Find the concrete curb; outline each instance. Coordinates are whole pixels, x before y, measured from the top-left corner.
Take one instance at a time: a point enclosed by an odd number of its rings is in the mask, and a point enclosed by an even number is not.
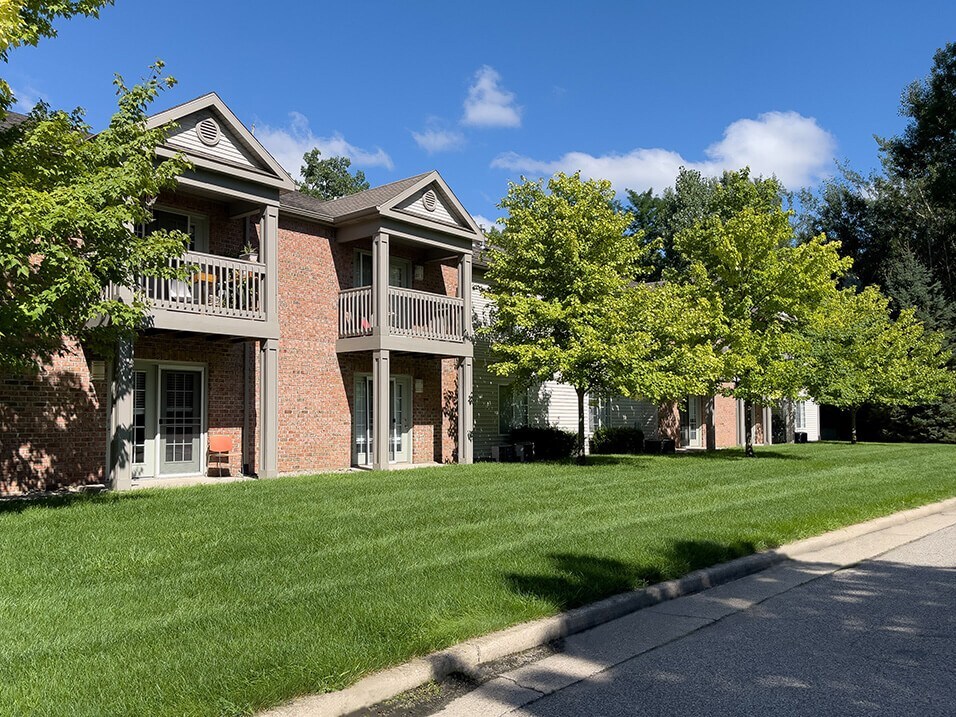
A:
[[[754,554],[693,572],[683,577],[612,597],[553,616],[518,625],[471,640],[371,675],[341,691],[298,698],[287,704],[259,713],[259,717],[341,717],[391,698],[433,680],[441,680],[453,673],[473,674],[480,665],[584,631],[649,606],[694,593],[755,573],[790,559],[813,553],[858,537],[940,513],[956,512],[956,497],[946,500],[893,514],[785,545],[777,549]]]

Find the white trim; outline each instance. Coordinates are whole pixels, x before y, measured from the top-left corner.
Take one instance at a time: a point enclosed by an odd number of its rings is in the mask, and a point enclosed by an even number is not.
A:
[[[144,370],[135,366],[148,365],[155,368],[155,391],[153,396],[147,395],[147,401],[152,400],[154,404],[154,414],[156,434],[154,438],[153,453],[153,475],[141,475],[134,478],[139,481],[145,481],[192,476],[205,476],[208,471],[207,463],[208,431],[208,365],[200,362],[170,362],[154,359],[134,359],[134,370]],[[177,473],[160,473],[160,443],[159,439],[161,406],[162,374],[163,370],[172,371],[197,371],[201,373],[200,386],[201,390],[200,403],[200,422],[201,427],[200,440],[199,472]]]
[[[389,465],[414,465],[414,459],[414,389],[414,377],[409,374],[393,374],[389,376],[389,381],[403,381],[407,389],[407,405],[405,410],[407,417],[407,429],[404,437],[407,448],[407,460],[390,460]],[[353,379],[353,402],[351,419],[350,440],[351,444],[350,451],[351,462],[352,466],[363,468],[371,468],[372,464],[370,452],[366,451],[368,463],[359,463],[356,438],[357,398],[357,385],[360,380],[370,382],[366,385],[370,386],[373,379],[373,374],[369,372],[355,372]],[[392,403],[390,399],[389,403],[390,409],[389,422],[391,419]]]

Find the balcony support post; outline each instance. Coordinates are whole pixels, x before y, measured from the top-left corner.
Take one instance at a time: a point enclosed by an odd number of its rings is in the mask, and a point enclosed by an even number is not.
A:
[[[458,463],[463,464],[473,464],[473,412],[472,395],[473,373],[473,357],[465,357],[460,360],[458,368]]]
[[[388,303],[389,269],[389,237],[387,233],[380,232],[374,236],[373,241],[372,261],[373,265],[372,294],[373,317],[372,336],[378,336],[388,334]]]
[[[118,342],[115,359],[112,363],[110,405],[111,403],[108,472],[108,481],[113,490],[129,490],[132,486],[133,394],[133,343],[127,339],[123,339]]]
[[[260,449],[258,474],[260,478],[272,478],[277,475],[278,425],[278,341],[274,339],[260,340]]]
[[[389,433],[392,419],[390,401],[390,352],[386,349],[373,351],[373,458],[372,462],[374,470],[387,470],[389,466]]]
[[[267,205],[263,211],[260,227],[260,251],[266,274],[263,300],[263,304],[266,320],[278,324],[278,205]]]
[[[465,254],[460,257],[458,265],[458,295],[463,301],[463,308],[462,327],[465,340],[471,340],[473,331],[472,302],[471,290],[472,288],[472,254]]]

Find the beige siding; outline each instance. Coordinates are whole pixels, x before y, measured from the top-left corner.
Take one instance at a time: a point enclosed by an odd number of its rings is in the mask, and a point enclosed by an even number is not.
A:
[[[190,151],[216,157],[235,164],[252,168],[259,168],[252,156],[247,152],[236,137],[225,128],[224,123],[209,111],[202,111],[189,116],[178,122],[179,126],[169,137],[167,141],[170,145]],[[208,117],[213,117],[219,125],[221,130],[221,140],[214,146],[208,146],[201,141],[195,132],[195,128],[198,123]]]
[[[819,406],[811,399],[807,398],[805,401],[805,427],[796,429],[805,431],[808,435],[808,441],[820,441],[820,435],[819,414],[820,416]]]
[[[435,191],[437,199],[434,211],[430,211],[423,206],[422,198],[426,191],[430,189],[434,190],[434,186],[429,186],[418,192],[396,208],[410,213],[430,219],[447,223],[459,226],[464,226],[460,220],[455,217],[453,212],[445,202],[439,192]]]

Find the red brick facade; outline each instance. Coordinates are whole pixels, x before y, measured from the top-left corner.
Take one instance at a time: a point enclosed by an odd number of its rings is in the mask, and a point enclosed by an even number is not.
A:
[[[66,352],[37,374],[0,378],[0,494],[54,489],[66,485],[78,485],[103,482],[106,451],[108,385],[106,377],[92,379],[93,358],[80,345],[70,342]],[[99,362],[97,369],[103,369],[103,362]]]

